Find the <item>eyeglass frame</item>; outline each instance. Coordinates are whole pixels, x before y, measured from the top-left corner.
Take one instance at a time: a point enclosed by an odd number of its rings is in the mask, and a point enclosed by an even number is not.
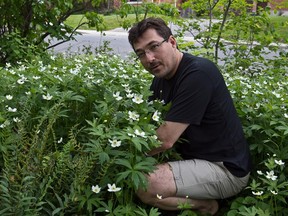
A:
[[[137,55],[136,60],[143,59],[145,56],[146,58],[147,51],[151,53],[153,53],[157,52],[158,48],[160,48],[160,47],[164,42],[168,42],[169,37],[160,42],[153,44],[151,44],[149,48],[144,49],[142,53],[142,50],[140,54],[137,54],[135,51],[136,57]]]

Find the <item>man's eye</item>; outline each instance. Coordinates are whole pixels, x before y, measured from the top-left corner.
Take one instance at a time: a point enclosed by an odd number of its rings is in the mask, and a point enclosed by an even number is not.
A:
[[[139,58],[143,57],[145,54],[146,53],[143,52],[135,54],[139,57],[137,58]]]
[[[151,46],[149,50],[153,51],[157,49],[159,46],[159,44],[155,44],[151,45]]]

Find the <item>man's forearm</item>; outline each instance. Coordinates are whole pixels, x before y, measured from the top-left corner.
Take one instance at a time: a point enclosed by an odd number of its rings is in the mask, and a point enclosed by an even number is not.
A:
[[[153,149],[147,153],[148,156],[152,156],[160,153],[165,151],[166,149],[165,147],[164,149],[163,143],[161,146]]]

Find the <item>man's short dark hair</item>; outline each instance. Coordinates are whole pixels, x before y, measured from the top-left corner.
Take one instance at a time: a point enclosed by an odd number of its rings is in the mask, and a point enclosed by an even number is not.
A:
[[[168,39],[170,35],[172,35],[171,29],[169,28],[165,22],[165,21],[160,18],[155,18],[151,17],[143,20],[138,23],[137,23],[130,29],[128,33],[129,33],[128,38],[129,42],[133,48],[134,50],[134,43],[137,42],[138,39],[146,30],[151,29],[155,29],[159,36],[163,37],[163,39]]]

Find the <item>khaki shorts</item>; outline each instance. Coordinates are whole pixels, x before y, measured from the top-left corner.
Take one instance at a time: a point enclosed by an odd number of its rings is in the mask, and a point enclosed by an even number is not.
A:
[[[222,199],[227,198],[233,196],[237,194],[245,187],[246,187],[249,179],[249,173],[247,176],[239,178],[231,174],[223,164],[222,162],[211,162],[204,160],[195,159],[193,160],[187,160],[181,161],[169,162],[170,167],[171,166],[175,181],[177,191],[175,195],[182,197],[187,197],[194,199]]]

